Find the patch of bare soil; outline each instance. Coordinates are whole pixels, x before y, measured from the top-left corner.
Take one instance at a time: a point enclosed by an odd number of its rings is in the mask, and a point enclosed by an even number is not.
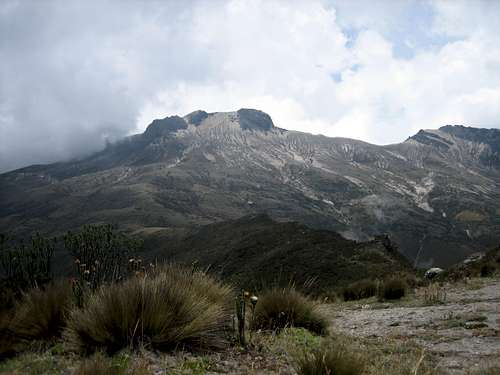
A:
[[[332,317],[332,329],[345,334],[365,338],[383,338],[405,342],[410,340],[423,347],[431,355],[437,358],[438,368],[449,374],[467,374],[481,368],[500,364],[500,280],[489,279],[474,286],[460,284],[445,286],[446,298],[441,303],[428,306],[407,306],[403,303],[365,304],[350,305],[340,308],[334,305],[324,306]]]

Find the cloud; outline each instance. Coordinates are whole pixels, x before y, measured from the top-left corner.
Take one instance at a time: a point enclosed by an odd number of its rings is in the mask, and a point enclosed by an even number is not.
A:
[[[378,143],[399,142],[421,128],[433,128],[452,123],[499,128],[500,56],[500,3],[491,1],[478,2],[442,1],[318,1],[228,0],[179,2],[93,1],[84,2],[50,1],[38,2],[4,0],[0,8],[0,171],[35,163],[43,163],[80,156],[101,148],[107,139],[113,140],[144,129],[153,119],[176,113],[184,114],[200,108],[209,111],[227,111],[245,107],[256,107],[269,113],[279,127],[334,136],[346,136]]]

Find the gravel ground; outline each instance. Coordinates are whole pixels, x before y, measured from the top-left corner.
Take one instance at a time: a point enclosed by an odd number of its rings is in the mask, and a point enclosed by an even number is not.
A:
[[[410,307],[393,304],[365,304],[351,305],[340,309],[334,305],[324,307],[332,315],[332,327],[342,333],[359,337],[383,337],[402,341],[413,340],[438,358],[438,367],[450,374],[465,374],[483,367],[495,365],[500,366],[500,280],[487,279],[473,289],[470,285],[445,286],[446,296],[444,302],[429,306]]]

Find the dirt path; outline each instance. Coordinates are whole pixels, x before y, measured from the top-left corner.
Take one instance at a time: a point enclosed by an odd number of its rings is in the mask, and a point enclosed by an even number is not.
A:
[[[473,290],[467,287],[450,286],[446,288],[446,301],[442,304],[417,307],[397,307],[390,304],[356,305],[351,308],[338,309],[332,305],[326,308],[332,316],[332,325],[334,329],[343,333],[359,337],[385,338],[405,341],[413,340],[438,358],[438,367],[450,374],[465,374],[482,366],[500,365],[500,280],[486,280],[479,289]]]

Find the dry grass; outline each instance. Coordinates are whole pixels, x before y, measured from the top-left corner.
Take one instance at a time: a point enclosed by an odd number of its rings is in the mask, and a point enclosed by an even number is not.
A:
[[[35,341],[52,341],[61,336],[72,301],[71,296],[71,288],[67,283],[61,282],[46,285],[45,289],[32,289],[24,294],[20,302],[16,303],[11,312],[4,312],[0,318],[0,357],[11,355],[16,352],[24,350],[28,347]]]
[[[379,299],[386,300],[398,300],[405,296],[407,292],[408,288],[406,281],[401,278],[395,278],[387,280],[380,284],[378,292]]]
[[[362,280],[351,284],[343,290],[343,295],[344,301],[357,300],[368,298],[377,295],[377,282],[370,280]]]
[[[296,370],[299,375],[321,375],[325,374],[346,375],[358,375],[362,374],[366,365],[366,360],[363,356],[355,354],[345,346],[329,345],[318,349],[302,353],[297,357]]]
[[[172,265],[162,267],[157,273],[142,278],[133,278],[121,284],[115,284],[104,287],[91,296],[83,309],[75,310],[71,314],[65,336],[70,348],[84,352],[92,352],[98,349],[105,349],[109,354],[126,347],[150,347],[163,350],[181,348],[193,350],[216,349],[225,347],[232,308],[232,292],[230,288],[222,284],[204,273]]]
[[[149,375],[153,374],[145,360],[138,358],[131,359],[126,356],[124,361],[119,357],[117,361],[112,359],[99,352],[82,361],[73,373],[73,375]]]
[[[416,289],[416,296],[423,301],[424,304],[428,305],[441,304],[446,302],[447,293],[445,288],[437,283],[432,283],[427,286]]]
[[[300,327],[305,328],[315,333],[324,334],[327,332],[328,324],[327,319],[320,313],[318,304],[292,287],[274,288],[262,294],[256,307],[252,325],[252,329],[262,329],[279,330],[288,327]]]
[[[499,365],[495,365],[491,367],[487,367],[471,372],[468,373],[468,375],[496,375],[500,374],[500,363]]]
[[[10,324],[12,316],[10,311],[0,311],[0,361],[5,358],[9,357],[15,354],[14,345],[15,338],[10,328]]]

